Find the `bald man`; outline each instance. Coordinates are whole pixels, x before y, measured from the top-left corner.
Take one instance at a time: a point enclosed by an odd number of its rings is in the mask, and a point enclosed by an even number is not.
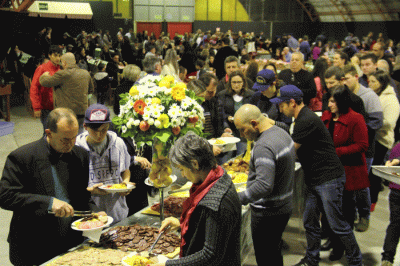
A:
[[[65,53],[61,58],[62,69],[52,76],[46,72],[40,77],[39,81],[42,86],[49,87],[54,87],[54,104],[56,108],[61,107],[71,108],[77,115],[79,126],[79,133],[83,133],[83,123],[85,111],[88,107],[88,92],[94,89],[91,77],[87,70],[81,69],[77,66],[74,54],[70,53]]]
[[[268,265],[283,266],[283,258],[281,252],[281,238],[292,212],[293,181],[295,170],[295,152],[294,143],[286,131],[278,127],[271,124],[269,119],[262,114],[258,107],[249,104],[245,104],[235,113],[234,120],[235,126],[239,131],[241,136],[255,143],[249,165],[249,173],[246,190],[242,192],[238,193],[242,205],[250,204],[251,208],[251,223],[252,235],[256,259],[258,265]]]

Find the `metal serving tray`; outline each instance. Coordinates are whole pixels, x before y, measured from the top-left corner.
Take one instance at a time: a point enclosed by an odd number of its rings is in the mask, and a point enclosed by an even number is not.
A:
[[[396,173],[400,174],[400,166],[374,166],[373,164],[372,169],[372,171],[375,175],[400,185],[400,176],[398,176],[392,173]]]

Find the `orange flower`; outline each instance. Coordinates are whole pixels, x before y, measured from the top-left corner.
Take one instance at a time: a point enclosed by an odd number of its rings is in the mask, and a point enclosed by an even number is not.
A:
[[[181,87],[177,87],[177,86],[171,89],[173,90],[171,92],[173,99],[177,100],[175,101],[180,101],[184,99],[186,97],[185,93],[185,89]]]
[[[133,106],[134,109],[138,114],[143,115],[144,113],[144,108],[147,106],[145,102],[141,99],[140,99],[136,101],[135,102]]]

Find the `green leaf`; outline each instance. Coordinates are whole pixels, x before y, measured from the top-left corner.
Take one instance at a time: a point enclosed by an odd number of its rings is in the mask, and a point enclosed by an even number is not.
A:
[[[172,132],[165,130],[161,131],[160,131],[154,134],[154,137],[158,138],[160,141],[166,143],[171,136],[172,134]]]

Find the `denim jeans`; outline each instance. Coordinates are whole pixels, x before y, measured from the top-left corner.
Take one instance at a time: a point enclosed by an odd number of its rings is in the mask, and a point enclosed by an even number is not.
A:
[[[320,217],[321,213],[325,213],[328,222],[331,229],[337,238],[339,238],[345,248],[347,260],[350,266],[362,265],[362,255],[352,230],[350,226],[345,219],[342,210],[342,200],[345,181],[346,181],[344,173],[343,176],[314,187],[307,187],[306,194],[306,203],[303,221],[306,232],[307,246],[306,259],[310,265],[318,265],[320,260],[321,233],[320,222]]]
[[[384,243],[382,256],[382,260],[386,260],[393,263],[394,258],[396,253],[396,251],[400,236],[400,190],[391,189],[389,196],[390,220],[390,222],[387,228]]]
[[[282,235],[292,213],[277,215],[268,215],[268,213],[263,215],[264,210],[259,210],[252,207],[251,210],[251,225],[252,237],[256,260],[258,265],[266,265],[283,266],[283,259],[281,251],[281,243]]]

